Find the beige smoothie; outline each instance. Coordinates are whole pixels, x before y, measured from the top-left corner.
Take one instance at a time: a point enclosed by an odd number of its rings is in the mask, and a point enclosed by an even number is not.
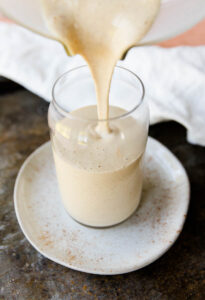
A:
[[[53,150],[58,180],[64,205],[71,216],[75,219],[86,225],[99,226],[109,226],[121,222],[130,216],[136,209],[139,203],[140,199],[142,184],[142,162],[147,136],[146,124],[137,121],[132,117],[128,117],[116,120],[113,125],[110,121],[110,129],[112,132],[102,137],[95,132],[96,122],[83,121],[73,119],[65,118],[58,122],[56,126],[53,138]],[[88,106],[73,112],[72,115],[90,119],[97,118],[96,106]],[[125,111],[117,107],[110,107],[110,115],[123,114]]]
[[[146,143],[147,128],[143,128],[134,118],[130,117],[126,119],[118,119],[113,129],[111,122],[99,122],[93,126],[90,122],[86,124],[76,119],[64,118],[56,124],[52,139],[56,169],[63,201],[68,212],[77,220],[85,224],[93,226],[107,226],[119,223],[131,215],[138,205],[140,197],[142,184],[142,170],[141,163]],[[147,32],[151,26],[159,10],[160,0],[98,0],[94,1],[88,0],[41,0],[47,24],[58,39],[72,55],[79,54],[84,57],[91,71],[95,84],[97,100],[97,107],[91,106],[72,112],[73,115],[80,115],[88,119],[95,114],[95,119],[106,120],[114,113],[123,113],[122,109],[117,107],[109,107],[109,92],[112,75],[116,63],[130,47],[137,44]],[[89,142],[83,145],[81,136],[81,142],[76,143],[76,137],[64,137],[74,131],[87,133]]]

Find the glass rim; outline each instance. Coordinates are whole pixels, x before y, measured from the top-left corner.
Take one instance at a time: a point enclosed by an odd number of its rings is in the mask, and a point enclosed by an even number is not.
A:
[[[143,83],[140,77],[132,71],[122,66],[115,66],[114,70],[117,69],[115,68],[120,69],[129,73],[137,79],[142,89],[142,95],[141,95],[139,103],[138,103],[130,110],[120,115],[115,117],[111,117],[107,119],[90,119],[73,115],[69,111],[65,111],[57,102],[55,95],[55,90],[57,85],[63,77],[74,71],[85,68],[89,69],[88,65],[85,64],[71,69],[65,72],[61,75],[58,78],[55,82],[52,89],[52,100],[51,102],[58,111],[65,116],[70,118],[71,119],[75,119],[83,121],[102,122],[107,122],[115,120],[124,118],[131,114],[141,106],[144,101],[145,92],[145,88]],[[97,106],[97,101],[96,104]]]

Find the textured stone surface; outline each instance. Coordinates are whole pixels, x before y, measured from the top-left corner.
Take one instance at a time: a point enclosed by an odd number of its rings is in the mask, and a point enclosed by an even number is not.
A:
[[[130,299],[142,300],[147,299],[181,299],[205,299],[205,227],[204,223],[205,215],[205,192],[204,188],[205,178],[205,148],[191,145],[186,142],[184,128],[173,122],[151,126],[150,135],[161,141],[171,149],[187,169],[191,183],[192,192],[190,209],[184,229],[174,246],[161,258],[146,268],[124,275],[110,276],[99,276],[86,274],[71,270],[50,261],[42,256],[28,243],[19,227],[15,216],[13,204],[13,189],[16,176],[21,165],[27,156],[41,144],[49,139],[48,129],[46,120],[48,104],[39,98],[24,90],[16,90],[8,93],[8,88],[0,98],[0,299],[27,299],[31,300],[50,299]]]

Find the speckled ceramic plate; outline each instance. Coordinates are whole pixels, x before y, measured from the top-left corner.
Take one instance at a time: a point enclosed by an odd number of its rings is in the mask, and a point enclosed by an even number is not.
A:
[[[14,197],[16,214],[22,230],[29,241],[41,254],[54,261],[67,267],[84,272],[99,274],[121,274],[139,269],[151,263],[165,253],[175,241],[182,229],[186,216],[189,200],[189,183],[184,169],[180,163],[168,149],[154,139],[149,138],[145,157],[145,173],[143,193],[139,208],[133,216],[123,223],[117,226],[105,229],[96,229],[85,227],[74,221],[66,212],[61,202],[57,184],[50,142],[46,143],[29,156],[23,165],[18,175],[15,186]]]

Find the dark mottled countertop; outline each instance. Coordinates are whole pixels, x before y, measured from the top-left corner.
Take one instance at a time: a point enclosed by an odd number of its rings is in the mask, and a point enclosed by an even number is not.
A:
[[[184,128],[174,122],[170,122],[152,126],[149,134],[164,143],[180,160],[187,170],[191,183],[191,204],[185,226],[179,238],[172,248],[162,257],[147,267],[129,274],[113,276],[101,276],[91,275],[71,270],[55,263],[45,258],[36,251],[25,238],[18,225],[13,207],[13,188],[18,170],[28,155],[40,145],[49,139],[47,120],[47,112],[48,104],[36,96],[12,83],[0,82],[0,299],[27,299],[31,300],[50,299],[56,300],[73,299],[134,299],[138,300],[149,299],[171,299],[175,300],[192,299],[205,299],[205,159],[205,148],[188,144],[185,137],[186,133]]]

